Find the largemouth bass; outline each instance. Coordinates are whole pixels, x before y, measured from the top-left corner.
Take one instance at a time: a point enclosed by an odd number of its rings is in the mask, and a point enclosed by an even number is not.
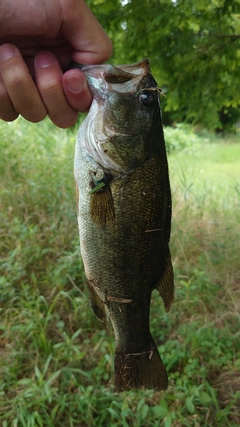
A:
[[[117,392],[134,388],[167,389],[168,380],[166,371],[149,328],[150,297],[154,288],[158,289],[165,305],[165,310],[169,311],[174,295],[173,272],[169,247],[171,220],[171,197],[168,170],[159,99],[160,90],[150,71],[148,58],[135,64],[115,66],[109,65],[84,66],[82,70],[86,75],[90,89],[94,97],[89,113],[80,127],[77,139],[75,155],[75,175],[81,252],[90,293],[91,305],[93,311],[100,320],[110,319],[113,327],[116,342],[115,361],[115,384]]]

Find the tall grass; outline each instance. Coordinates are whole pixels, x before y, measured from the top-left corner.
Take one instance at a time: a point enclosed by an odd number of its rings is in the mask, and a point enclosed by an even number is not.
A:
[[[232,427],[240,425],[240,269],[239,265],[240,221],[240,147],[237,143],[238,136],[222,139],[209,134],[195,135],[190,128],[165,129],[166,137],[170,151],[169,159],[173,198],[173,214],[171,247],[176,279],[176,298],[171,312],[166,314],[157,291],[153,293],[151,312],[151,327],[169,374],[170,386],[166,392],[138,391],[115,393],[113,385],[113,366],[114,340],[111,328],[98,322],[90,310],[80,255],[76,216],[73,174],[73,157],[76,129],[65,131],[54,128],[47,120],[37,125],[31,125],[20,119],[11,124],[0,123],[1,156],[0,161],[0,255],[0,425],[4,427],[67,427],[104,426],[164,427],[197,426]]]

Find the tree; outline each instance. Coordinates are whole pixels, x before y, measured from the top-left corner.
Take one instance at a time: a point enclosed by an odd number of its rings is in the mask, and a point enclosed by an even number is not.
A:
[[[163,101],[165,121],[187,121],[201,124],[211,129],[221,129],[231,127],[240,117],[239,77],[240,53],[240,1],[231,0],[110,0],[106,2],[101,0],[89,0],[88,3],[95,14],[114,42],[114,54],[112,60],[115,64],[138,61],[146,56],[150,58],[153,73],[166,95]]]

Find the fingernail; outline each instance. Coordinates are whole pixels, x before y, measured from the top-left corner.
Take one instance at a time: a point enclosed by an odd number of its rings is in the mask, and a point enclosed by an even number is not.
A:
[[[15,46],[8,44],[4,44],[6,45],[2,45],[0,49],[0,60],[3,61],[7,60],[11,58],[16,55],[17,51],[17,48],[16,50]]]
[[[84,85],[84,80],[80,78],[77,76],[71,75],[73,76],[69,76],[66,80],[66,84],[69,90],[74,93],[78,93],[82,92]]]
[[[49,67],[55,63],[55,56],[50,52],[40,52],[36,57],[35,59],[37,66],[41,68],[45,68]]]

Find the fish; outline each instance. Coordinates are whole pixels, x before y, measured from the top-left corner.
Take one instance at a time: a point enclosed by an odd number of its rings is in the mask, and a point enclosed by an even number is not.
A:
[[[165,390],[168,386],[168,376],[151,333],[149,323],[151,295],[154,289],[158,290],[163,301],[165,310],[169,311],[174,298],[174,277],[169,246],[171,227],[171,193],[160,103],[161,92],[151,72],[149,59],[146,58],[136,63],[115,66],[110,64],[82,66],[82,70],[86,76],[93,99],[89,112],[79,128],[76,144],[74,163],[74,173],[76,185],[78,226],[79,230],[81,254],[84,266],[92,310],[100,321],[111,321],[115,339],[115,355],[114,359],[115,379],[115,388],[117,392],[133,389],[142,389]]]

